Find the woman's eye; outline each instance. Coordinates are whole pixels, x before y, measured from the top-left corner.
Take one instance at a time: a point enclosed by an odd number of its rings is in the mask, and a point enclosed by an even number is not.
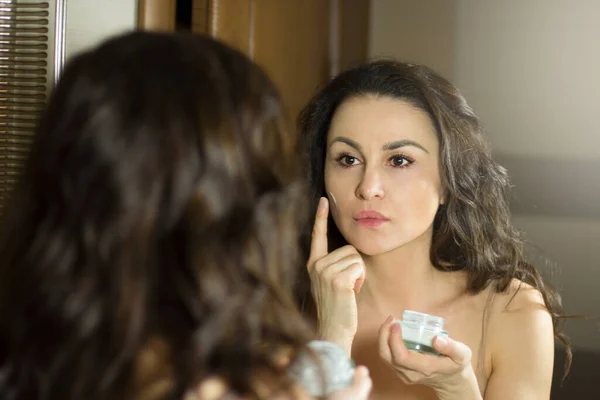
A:
[[[339,158],[339,163],[343,166],[352,166],[358,164],[358,162],[359,162],[357,158],[349,155],[344,155]]]
[[[397,167],[405,167],[409,165],[413,162],[412,160],[405,156],[394,156],[390,159],[392,166]]]

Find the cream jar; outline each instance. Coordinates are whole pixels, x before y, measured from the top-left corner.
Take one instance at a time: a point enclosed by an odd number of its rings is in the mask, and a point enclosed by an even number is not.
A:
[[[344,349],[335,343],[326,341],[314,340],[307,344],[307,349],[300,350],[297,356],[291,363],[288,368],[288,374],[293,381],[304,389],[312,396],[320,398],[328,395],[337,390],[343,389],[351,385],[354,377],[355,366],[353,362],[346,353]]]
[[[422,353],[436,355],[440,355],[433,347],[433,341],[436,336],[443,336],[448,337],[448,333],[443,330],[445,320],[441,317],[413,311],[405,310],[403,314],[403,319],[394,321],[400,324],[402,329],[402,338],[404,343],[408,349]]]

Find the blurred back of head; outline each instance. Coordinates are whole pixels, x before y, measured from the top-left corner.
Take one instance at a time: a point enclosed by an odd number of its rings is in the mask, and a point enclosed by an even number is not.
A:
[[[264,73],[241,54],[209,38],[189,35],[133,33],[112,39],[70,61],[41,118],[26,170],[5,210],[0,231],[0,387],[10,399],[62,399],[179,398],[208,376],[222,376],[234,392],[243,395],[255,395],[252,374],[260,369],[282,377],[275,355],[279,348],[296,348],[309,337],[291,296],[299,259],[297,225],[305,223],[300,185],[294,156],[295,136],[285,130],[279,96]]]

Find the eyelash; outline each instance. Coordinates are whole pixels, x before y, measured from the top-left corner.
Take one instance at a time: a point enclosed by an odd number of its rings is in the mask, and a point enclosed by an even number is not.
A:
[[[414,163],[414,159],[404,154],[396,154],[390,157],[389,157],[388,161],[391,161],[394,168],[405,168],[409,166]],[[339,155],[336,159],[336,163],[343,168],[349,168],[355,165],[349,165],[343,162],[349,158],[353,159],[358,160],[358,158],[351,155],[351,154],[344,152]],[[403,165],[393,165],[393,159],[398,159],[407,162]]]

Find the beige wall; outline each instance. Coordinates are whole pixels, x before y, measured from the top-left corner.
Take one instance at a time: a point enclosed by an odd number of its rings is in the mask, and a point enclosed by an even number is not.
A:
[[[600,110],[597,93],[600,93],[600,46],[598,42],[600,35],[600,2],[596,0],[509,0],[495,1],[461,0],[458,4],[456,31],[455,81],[476,108],[491,130],[494,147],[498,152],[531,156],[557,157],[561,159],[586,157],[600,160],[600,139],[596,115]]]
[[[530,215],[521,214],[515,216],[514,220],[517,226],[524,231],[528,240],[537,247],[530,247],[530,252],[534,254],[533,260],[537,265],[544,266],[545,274],[557,287],[562,295],[568,313],[600,317],[600,275],[597,250],[600,236],[600,219],[591,219],[575,218],[560,216]],[[573,340],[575,347],[581,348],[600,349],[600,326],[597,321],[570,320],[567,327],[569,335]],[[541,249],[541,256],[551,259],[554,265],[543,265],[548,261],[539,257]]]
[[[67,0],[66,49],[66,56],[67,58],[88,47],[93,46],[110,36],[135,28],[137,20],[137,0]]]
[[[516,185],[515,222],[525,233],[529,240],[557,263],[555,269],[540,265],[561,291],[568,312],[600,317],[600,258],[597,254],[600,232],[600,102],[597,97],[600,92],[600,25],[597,21],[600,14],[600,2],[595,0],[511,0],[493,1],[471,0],[438,0],[416,1],[373,0],[371,43],[371,56],[384,55],[423,63],[432,66],[457,84],[486,126],[495,156],[507,167]],[[591,322],[572,322],[566,327],[577,347],[600,349],[600,329]]]
[[[454,71],[454,37],[456,0],[371,0],[371,13],[370,58],[382,58],[393,57],[402,60],[423,63],[446,76],[451,76]]]

